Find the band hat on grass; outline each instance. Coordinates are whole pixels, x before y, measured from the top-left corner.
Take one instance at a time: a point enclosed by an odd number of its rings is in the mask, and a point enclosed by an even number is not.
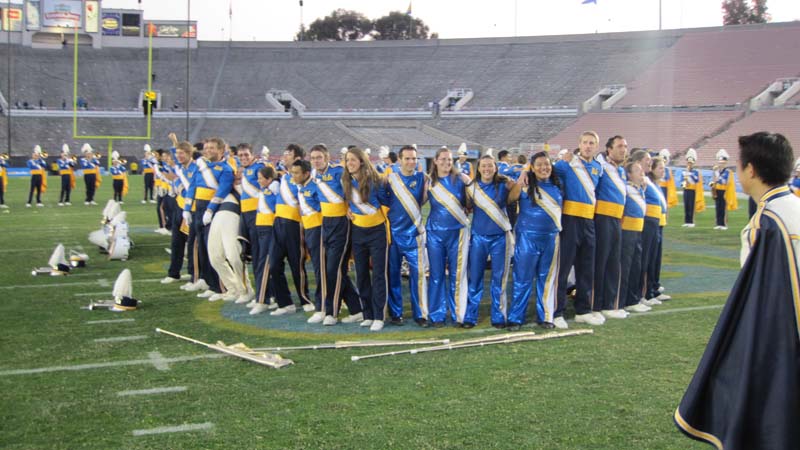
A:
[[[730,157],[728,153],[725,149],[721,149],[716,153],[716,157],[717,161],[725,161],[729,160]]]
[[[112,295],[114,299],[114,306],[110,309],[113,311],[128,311],[137,309],[138,301],[133,297],[132,290],[132,276],[129,269],[123,269],[117,278],[113,286]]]
[[[86,267],[86,263],[89,259],[88,254],[79,252],[75,250],[70,250],[70,254],[69,261],[71,266],[75,268],[80,267]]]
[[[52,276],[67,275],[70,271],[70,266],[67,261],[65,257],[65,250],[63,244],[59,244],[55,248],[48,262],[48,264],[52,270],[51,273]]]
[[[103,219],[100,223],[104,224],[112,220],[121,210],[120,206],[114,199],[109,199],[103,211]]]

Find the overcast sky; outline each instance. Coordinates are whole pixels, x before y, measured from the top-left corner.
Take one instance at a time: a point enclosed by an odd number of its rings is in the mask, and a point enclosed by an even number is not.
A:
[[[358,11],[373,19],[380,17],[391,11],[406,11],[411,3],[412,14],[426,23],[432,32],[438,32],[440,38],[501,37],[648,30],[659,29],[659,0],[597,0],[597,4],[582,4],[582,0],[502,0],[480,1],[447,0],[305,0],[302,10],[303,22],[307,25],[339,8]],[[193,0],[191,4],[191,20],[198,20],[198,32],[200,40],[277,41],[291,41],[298,30],[301,19],[301,10],[298,0]],[[688,28],[722,25],[721,0],[662,0],[662,29]],[[143,9],[145,19],[163,20],[174,19],[185,20],[187,15],[187,0],[104,0],[103,5],[107,8]],[[800,20],[800,0],[767,0],[767,6],[774,22]],[[233,13],[229,20],[229,7]]]

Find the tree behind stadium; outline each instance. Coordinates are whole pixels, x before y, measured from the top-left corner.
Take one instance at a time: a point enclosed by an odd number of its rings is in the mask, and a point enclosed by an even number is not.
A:
[[[295,35],[295,40],[326,41],[346,41],[359,40],[369,35],[376,40],[394,40],[425,39],[438,37],[436,32],[429,36],[429,28],[421,19],[415,18],[408,14],[395,11],[372,21],[364,15],[358,12],[341,9],[337,9],[327,16],[313,21],[307,30],[302,29]]]
[[[420,39],[427,39],[429,28],[422,20],[401,12],[393,11],[387,15],[375,20],[374,25],[373,37],[377,40],[397,40]]]
[[[722,5],[722,10],[724,14],[723,21],[724,25],[752,24],[753,23],[766,23],[771,19],[767,11],[766,0],[723,0]]]

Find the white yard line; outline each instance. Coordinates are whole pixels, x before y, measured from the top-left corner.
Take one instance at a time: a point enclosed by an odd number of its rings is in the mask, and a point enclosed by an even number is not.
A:
[[[133,436],[140,436],[158,434],[195,431],[208,430],[214,427],[214,424],[210,422],[199,424],[187,424],[175,426],[167,426],[148,429],[141,429],[132,431]]]
[[[117,396],[125,396],[146,395],[150,395],[168,393],[183,392],[187,390],[187,387],[183,386],[177,386],[175,387],[155,388],[140,390],[131,390],[121,391],[117,392]]]
[[[120,319],[98,320],[84,322],[87,324],[99,324],[118,323],[133,322],[136,320],[132,318],[128,318],[126,319]]]
[[[129,366],[140,365],[155,365],[155,363],[171,363],[192,361],[204,359],[214,359],[228,356],[218,353],[208,354],[167,358],[156,362],[152,359],[127,360],[65,366],[57,366],[29,369],[21,369],[0,371],[0,376],[25,375],[54,372],[71,371],[79,371],[104,368]]]
[[[110,343],[130,341],[141,340],[149,338],[149,335],[135,335],[131,336],[122,336],[116,337],[102,338],[94,339],[93,342],[98,343]]]
[[[73,295],[77,297],[90,296],[97,296],[101,295],[110,296],[109,291],[104,291],[100,292],[79,293],[77,293]]]
[[[152,362],[155,368],[160,371],[166,371],[170,370],[168,362],[159,351],[155,351],[150,353],[149,351],[148,356]]]
[[[629,317],[641,316],[644,317],[651,315],[659,315],[676,313],[696,311],[715,309],[721,309],[725,304],[717,304],[715,305],[699,306],[695,307],[675,308],[659,310],[654,310],[646,313],[638,314],[631,314]]]

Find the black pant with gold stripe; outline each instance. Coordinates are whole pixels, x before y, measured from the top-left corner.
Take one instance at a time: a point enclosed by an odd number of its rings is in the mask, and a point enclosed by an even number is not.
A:
[[[622,232],[620,219],[598,213],[595,217],[596,249],[595,256],[594,289],[595,302],[601,310],[611,310],[620,308],[618,300],[620,276],[621,243]]]
[[[289,264],[295,288],[302,305],[311,303],[308,297],[308,282],[304,265],[302,259],[302,246],[299,222],[277,216],[273,225],[273,240],[269,257],[270,281],[274,284],[276,301],[281,308],[291,305],[292,301],[286,276],[284,259],[288,259]]]
[[[59,203],[70,202],[71,186],[71,176],[67,174],[68,175],[61,175],[61,188],[59,200]]]
[[[339,310],[339,300],[343,298],[350,314],[357,314],[363,311],[356,289],[347,273],[349,256],[351,251],[351,230],[350,220],[345,216],[340,217],[323,217],[322,230],[324,257],[325,280],[326,293],[325,304],[326,315],[337,315]]]
[[[352,249],[356,267],[356,276],[359,295],[363,306],[363,319],[368,320],[378,320],[383,321],[388,289],[387,285],[388,255],[387,231],[385,224],[380,224],[366,229],[353,224],[352,233],[353,242]],[[370,275],[370,261],[372,265],[372,270]]]

